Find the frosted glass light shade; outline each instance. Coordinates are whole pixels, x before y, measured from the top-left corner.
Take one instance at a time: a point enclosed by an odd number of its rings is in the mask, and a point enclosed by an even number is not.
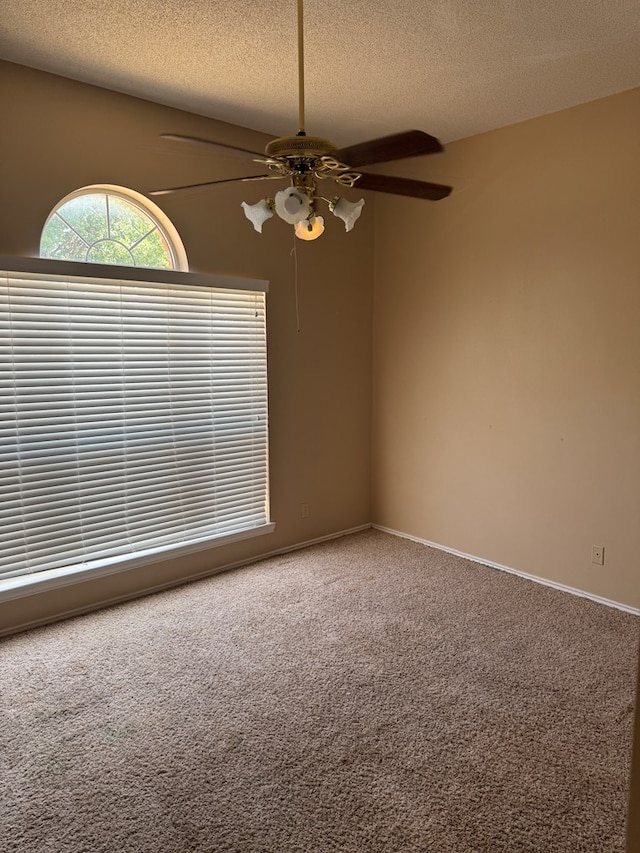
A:
[[[363,198],[356,202],[351,202],[344,198],[339,198],[332,204],[331,209],[334,215],[342,219],[345,224],[345,231],[351,231],[360,214],[365,203]]]
[[[290,187],[280,191],[275,195],[275,211],[284,221],[294,225],[299,222],[308,218],[311,213],[311,204],[310,200],[306,194],[294,187]]]
[[[262,228],[265,221],[273,216],[273,202],[269,199],[263,199],[252,205],[245,202],[241,203],[246,217],[251,221],[255,229],[258,233],[262,233]]]
[[[325,231],[324,220],[322,216],[315,216],[310,219],[298,222],[294,227],[295,235],[302,240],[310,241],[316,239]]]

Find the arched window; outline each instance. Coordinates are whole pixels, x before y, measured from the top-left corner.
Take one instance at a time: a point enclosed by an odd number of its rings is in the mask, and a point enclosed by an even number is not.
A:
[[[93,185],[76,190],[61,200],[48,217],[42,233],[40,248],[40,257],[52,259],[148,268],[188,270],[188,263],[184,247],[176,229],[160,208],[141,194],[125,188],[111,185]]]
[[[85,572],[106,573],[273,531],[269,515],[267,389],[265,298],[268,282],[188,272],[185,252],[175,228],[157,207],[132,191],[104,185],[83,188],[63,199],[50,215],[42,232],[41,259],[15,259],[0,272],[0,324],[3,334],[0,379],[7,425],[0,433],[0,458],[5,460],[0,483],[0,597],[41,583],[48,589]]]

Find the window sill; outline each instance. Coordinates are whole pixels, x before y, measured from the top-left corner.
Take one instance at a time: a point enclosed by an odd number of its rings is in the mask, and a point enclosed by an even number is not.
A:
[[[0,603],[77,583],[104,577],[163,560],[171,559],[195,552],[219,547],[274,532],[276,524],[271,522],[258,527],[228,534],[155,548],[139,552],[134,555],[126,555],[102,560],[92,563],[54,569],[0,580]]]

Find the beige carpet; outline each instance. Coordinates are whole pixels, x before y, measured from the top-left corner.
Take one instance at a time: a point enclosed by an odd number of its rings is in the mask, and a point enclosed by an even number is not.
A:
[[[378,532],[367,531],[148,598],[7,639],[0,644],[0,850],[4,853],[344,853],[414,851],[441,853],[617,853],[623,851],[638,628],[638,618]]]

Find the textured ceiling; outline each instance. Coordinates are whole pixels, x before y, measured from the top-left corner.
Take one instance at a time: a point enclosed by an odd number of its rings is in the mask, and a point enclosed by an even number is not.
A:
[[[327,136],[340,145],[410,128],[422,129],[448,141],[557,110],[640,85],[640,0],[371,0],[357,3],[332,0],[305,0],[307,132]],[[0,24],[1,54],[5,59],[279,135],[297,132],[296,0],[58,0],[6,0]]]

